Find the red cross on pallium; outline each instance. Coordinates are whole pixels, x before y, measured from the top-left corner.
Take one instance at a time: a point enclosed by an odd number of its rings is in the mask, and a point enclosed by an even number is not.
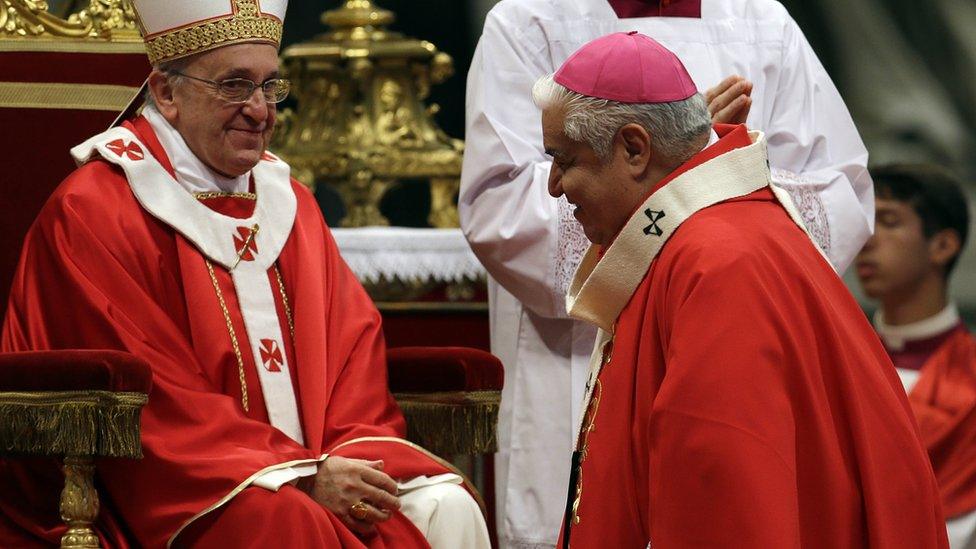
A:
[[[261,342],[260,354],[263,365],[268,372],[280,372],[282,363],[282,355],[279,347],[276,341],[272,339],[262,339]]]
[[[136,161],[142,160],[145,156],[143,151],[139,144],[133,141],[127,143],[122,139],[120,138],[106,144],[106,148],[118,155],[119,157],[126,156],[131,160]]]
[[[235,250],[243,261],[253,261],[255,256],[258,252],[256,238],[252,237],[252,229],[247,227],[237,227],[237,234],[233,236]],[[245,250],[245,244],[248,248]]]

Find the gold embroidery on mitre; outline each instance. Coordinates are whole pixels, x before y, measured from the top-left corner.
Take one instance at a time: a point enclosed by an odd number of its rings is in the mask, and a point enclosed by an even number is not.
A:
[[[175,29],[147,38],[145,42],[146,50],[151,64],[156,64],[226,45],[243,42],[264,41],[280,47],[283,23],[276,16],[259,12],[257,0],[235,0],[236,10],[233,14]]]

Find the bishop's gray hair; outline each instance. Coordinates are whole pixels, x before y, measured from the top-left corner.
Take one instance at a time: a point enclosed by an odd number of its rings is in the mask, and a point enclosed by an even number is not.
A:
[[[701,139],[712,126],[705,99],[698,93],[687,99],[668,103],[626,103],[587,96],[573,91],[554,81],[554,74],[538,79],[533,88],[533,100],[540,109],[565,108],[564,132],[569,139],[588,144],[604,163],[610,159],[613,139],[620,128],[631,123],[638,124],[650,134],[652,148],[666,164],[679,165],[701,150]]]
[[[185,71],[195,56],[189,56],[159,63],[153,66],[154,69],[166,74],[174,86],[183,80],[183,77],[173,71],[181,72]],[[143,95],[144,106],[156,106],[155,100],[148,86]]]

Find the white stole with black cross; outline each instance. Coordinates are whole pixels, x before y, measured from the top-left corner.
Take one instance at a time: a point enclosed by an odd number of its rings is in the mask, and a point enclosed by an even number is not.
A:
[[[116,127],[94,137],[72,149],[72,155],[80,166],[96,155],[121,167],[139,204],[152,215],[183,235],[211,260],[229,270],[232,277],[271,424],[299,443],[304,444],[296,399],[284,346],[284,333],[278,317],[273,290],[268,275],[290,234],[297,212],[297,200],[290,182],[290,166],[268,152],[252,170],[257,198],[254,211],[250,217],[243,219],[226,216],[208,208],[180,186],[131,131],[123,127]]]
[[[815,247],[823,253],[804,225],[801,217],[787,192],[771,184],[764,134],[757,131],[750,131],[751,145],[735,149],[697,166],[680,175],[652,194],[637,210],[601,257],[598,246],[591,246],[578,267],[566,298],[567,311],[570,317],[595,324],[599,329],[596,343],[590,359],[590,374],[584,395],[583,410],[588,410],[595,383],[604,364],[603,355],[605,345],[612,340],[615,322],[646,275],[651,264],[669,238],[685,220],[704,208],[769,187],[795,223],[804,230]],[[586,413],[579,417],[574,448],[578,448],[580,432]]]

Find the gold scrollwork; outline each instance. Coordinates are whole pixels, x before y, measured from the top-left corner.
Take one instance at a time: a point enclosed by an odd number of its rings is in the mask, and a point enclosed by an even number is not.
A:
[[[64,19],[50,13],[47,0],[0,0],[0,36],[27,37],[84,38],[105,38],[124,41],[141,41],[138,33],[134,9],[130,0],[92,0],[87,8]]]
[[[389,224],[377,207],[385,191],[401,180],[429,180],[432,208],[427,222],[437,228],[458,227],[458,217],[455,200],[459,185],[463,143],[446,135],[433,119],[439,107],[424,104],[432,84],[440,83],[453,73],[452,59],[429,42],[407,38],[383,28],[394,21],[393,13],[376,7],[370,0],[347,0],[342,7],[325,13],[322,19],[332,30],[308,42],[291,46],[282,53],[284,72],[293,82],[298,109],[284,112],[272,147],[310,187],[321,182],[333,186],[342,198],[347,214],[341,225],[348,227]]]
[[[66,37],[81,38],[91,35],[94,27],[91,20],[83,21],[66,21],[48,12],[48,3],[44,0],[0,0],[0,29],[3,35],[14,36],[38,36],[47,35],[59,37]]]
[[[83,24],[90,20],[93,30],[93,35],[100,36],[127,36],[135,40],[141,40],[138,31],[135,11],[131,0],[91,0],[89,7],[82,11],[69,17],[68,21]]]
[[[84,549],[99,547],[99,541],[91,527],[99,512],[99,501],[97,492],[94,487],[94,465],[91,457],[69,456],[64,459],[65,485],[61,495],[60,506],[60,513],[68,528],[61,541],[61,548]]]
[[[237,0],[238,12],[231,17],[210,21],[173,32],[166,33],[146,41],[146,48],[151,63],[155,64],[161,61],[180,57],[221,45],[259,38],[280,45],[282,30],[282,22],[274,17],[258,14],[256,0]]]

